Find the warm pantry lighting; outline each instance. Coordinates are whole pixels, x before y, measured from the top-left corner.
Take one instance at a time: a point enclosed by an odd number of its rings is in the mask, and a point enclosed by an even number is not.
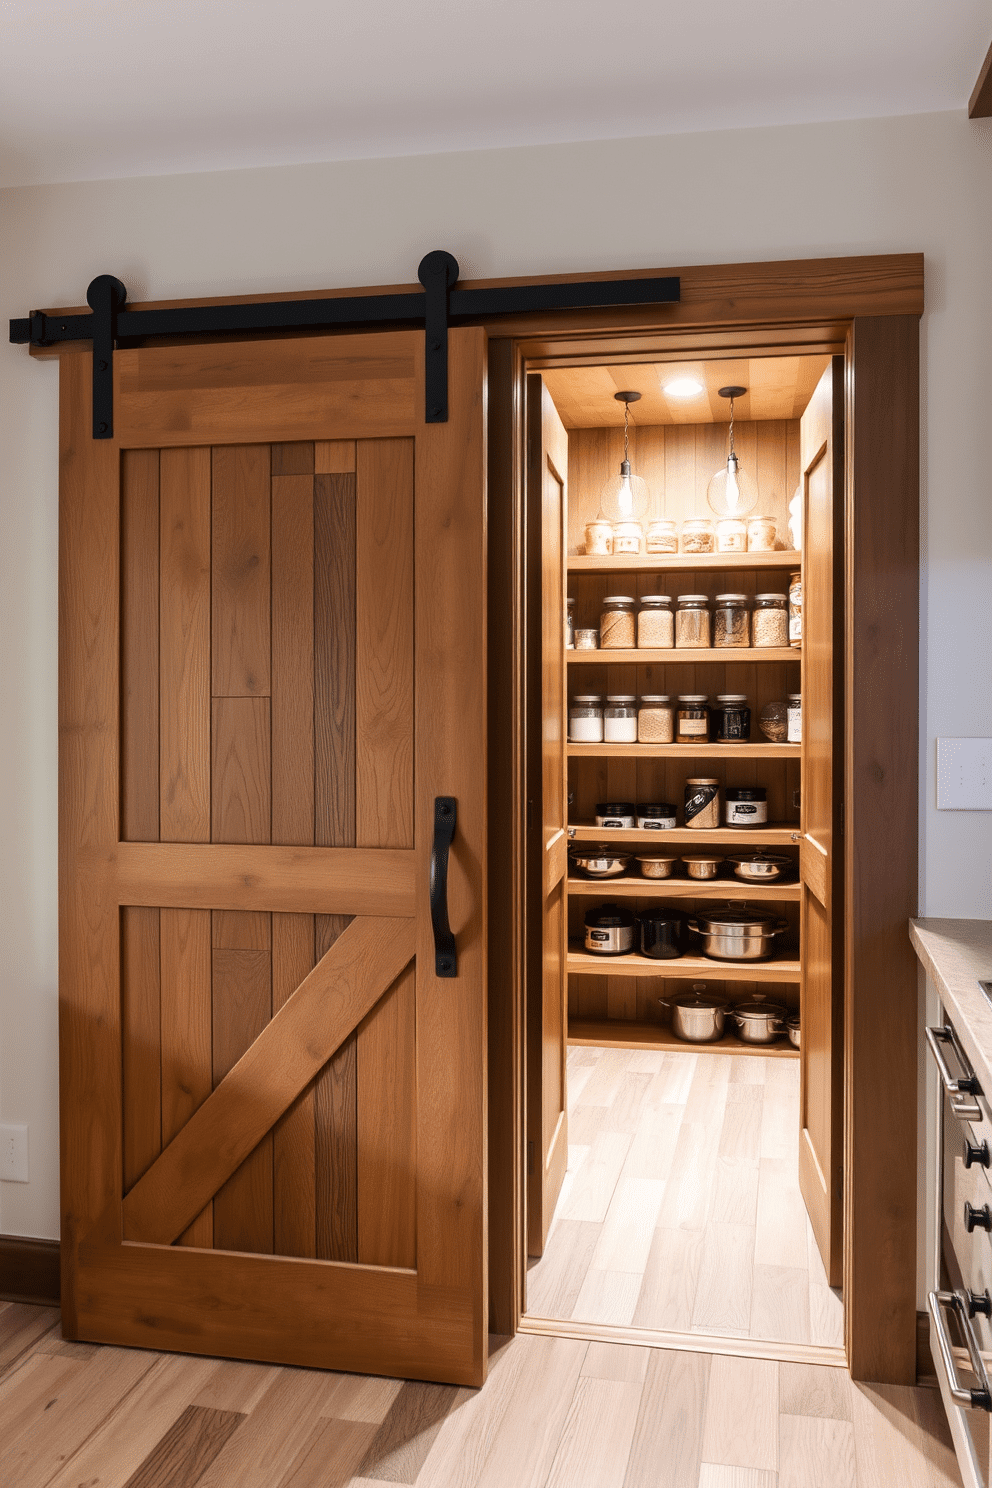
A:
[[[741,466],[735,451],[734,440],[734,399],[744,394],[748,390],[741,386],[727,386],[719,389],[719,396],[730,399],[729,452],[726,465],[711,478],[707,490],[707,500],[713,511],[720,517],[739,517],[751,512],[757,504],[758,490],[753,478]]]
[[[680,377],[664,385],[663,390],[666,396],[682,399],[694,397],[704,392],[703,384],[691,377]]]
[[[644,479],[632,473],[628,453],[629,404],[641,399],[641,393],[634,391],[621,391],[614,394],[615,399],[624,403],[624,455],[618,474],[611,477],[601,490],[601,516],[612,522],[639,521],[646,514],[649,501],[649,489]]]

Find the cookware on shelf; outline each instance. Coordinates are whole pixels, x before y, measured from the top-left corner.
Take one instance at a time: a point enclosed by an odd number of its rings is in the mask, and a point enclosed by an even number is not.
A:
[[[630,853],[604,844],[592,844],[587,847],[583,846],[572,847],[570,854],[570,860],[579,871],[587,877],[593,879],[605,879],[615,877],[624,873],[630,861]]]
[[[677,910],[659,906],[644,911],[639,915],[640,951],[644,956],[654,959],[673,959],[683,956],[684,916]]]
[[[788,1009],[782,1004],[773,1002],[759,995],[750,1000],[734,1005],[730,1012],[731,1017],[737,1025],[737,1036],[743,1042],[751,1044],[768,1044],[777,1040],[782,1033]]]
[[[714,959],[739,962],[764,960],[773,955],[775,948],[775,937],[789,928],[788,922],[774,914],[743,904],[699,911],[688,922],[688,928],[702,937],[702,953]]]
[[[748,882],[761,883],[769,883],[777,880],[793,867],[793,861],[787,856],[759,851],[729,854],[728,859],[734,866],[734,872],[737,877]]]
[[[694,1043],[709,1043],[720,1039],[724,1035],[726,1012],[729,1005],[726,999],[709,993],[703,983],[694,983],[692,991],[672,997],[659,999],[660,1004],[671,1009],[673,1034],[681,1040]]]

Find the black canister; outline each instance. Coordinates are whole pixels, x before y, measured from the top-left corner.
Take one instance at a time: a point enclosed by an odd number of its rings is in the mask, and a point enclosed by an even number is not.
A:
[[[744,828],[766,826],[768,817],[767,798],[767,789],[763,787],[744,787],[738,788],[728,787],[725,791],[725,806],[726,824],[731,827]]]
[[[635,922],[633,914],[617,903],[605,903],[588,911],[584,917],[585,933],[585,948],[587,952],[606,956],[626,954],[633,951],[635,939]]]
[[[684,918],[678,911],[659,907],[642,913],[639,917],[640,947],[641,954],[652,959],[676,959],[683,955]]]
[[[636,808],[634,802],[614,801],[596,803],[596,823],[597,827],[615,828],[633,828],[636,824]]]
[[[646,830],[665,830],[675,828],[676,824],[676,808],[675,803],[655,802],[653,803],[639,803],[636,808],[636,824],[639,829]]]
[[[716,705],[712,712],[712,718],[716,742],[733,743],[745,743],[749,741],[751,729],[751,712],[746,695],[718,695]]]

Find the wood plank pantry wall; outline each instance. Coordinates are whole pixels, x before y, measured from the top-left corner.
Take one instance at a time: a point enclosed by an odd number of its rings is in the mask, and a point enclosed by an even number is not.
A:
[[[413,441],[391,440],[124,451],[122,472],[121,817],[123,840],[413,848]],[[183,1234],[180,1244],[395,1266],[415,1266],[415,1085],[414,970],[410,967]],[[125,1191],[134,1185],[350,923],[342,916],[127,907],[121,912]],[[391,656],[388,678],[370,660],[377,654]]]

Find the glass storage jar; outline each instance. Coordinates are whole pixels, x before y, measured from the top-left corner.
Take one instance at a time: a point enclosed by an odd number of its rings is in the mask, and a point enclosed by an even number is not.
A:
[[[614,527],[613,546],[613,555],[624,554],[635,555],[640,553],[643,540],[643,530],[639,521],[632,520],[618,522]]]
[[[775,547],[777,530],[774,520],[767,516],[756,514],[748,517],[747,528],[748,551],[773,551]]]
[[[638,720],[637,701],[635,695],[608,695],[603,712],[604,728],[604,743],[636,743],[638,736]]]
[[[728,787],[725,791],[725,818],[727,826],[738,828],[752,828],[766,825],[768,820],[767,791],[766,787]]]
[[[617,801],[596,802],[595,809],[595,822],[597,826],[612,829],[623,829],[634,828],[636,824],[636,807],[633,802]]]
[[[638,712],[638,741],[642,743],[672,743],[674,739],[675,716],[669,695],[642,695]]]
[[[646,552],[651,553],[666,553],[673,554],[678,552],[678,530],[676,521],[668,519],[656,519],[649,524],[646,534]]]
[[[711,645],[711,624],[708,603],[708,596],[697,594],[678,595],[675,619],[675,647],[685,649],[709,649]]]
[[[709,553],[714,551],[714,529],[712,521],[707,518],[691,518],[683,522],[681,533],[681,550],[683,554]]]
[[[746,695],[734,694],[717,695],[716,706],[712,711],[713,736],[716,742],[731,743],[745,743],[750,739],[751,712]]]
[[[602,700],[601,695],[575,695],[571,701],[568,712],[568,739],[574,742],[603,742],[604,722]]]
[[[716,524],[716,551],[721,552],[744,552],[747,548],[747,525],[744,519],[740,517],[727,517],[719,520]]]
[[[787,647],[789,643],[788,618],[788,596],[783,593],[762,593],[756,595],[752,626],[753,632],[753,644],[755,648],[778,647]]]
[[[707,695],[679,695],[678,700],[676,735],[675,742],[698,744],[707,742],[709,737],[709,712]]]
[[[597,519],[587,524],[585,530],[585,553],[590,556],[608,556],[613,554],[613,525],[605,519]]]
[[[713,635],[713,647],[748,647],[750,643],[750,622],[747,595],[738,593],[717,594],[715,601]]]
[[[565,637],[565,645],[566,649],[575,649],[575,642],[574,609],[575,603],[574,598],[568,598],[566,602]]]
[[[684,823],[687,828],[706,830],[720,828],[719,780],[715,778],[687,778],[684,789]]]
[[[578,628],[575,633],[575,650],[594,650],[599,648],[599,631],[595,628]]]
[[[674,616],[671,596],[667,595],[642,596],[637,617],[637,648],[651,648],[668,649],[674,647]]]
[[[802,582],[801,573],[792,573],[790,577],[789,598],[789,644],[793,647],[800,647],[802,643],[803,626],[802,621]]]
[[[769,701],[764,705],[759,716],[759,726],[763,734],[773,743],[787,742],[788,724],[788,710],[786,702],[782,700]]]
[[[600,649],[634,649],[636,644],[635,599],[629,596],[609,596],[604,599],[600,623]]]
[[[787,743],[802,743],[802,721],[801,694],[789,694],[787,698]]]

